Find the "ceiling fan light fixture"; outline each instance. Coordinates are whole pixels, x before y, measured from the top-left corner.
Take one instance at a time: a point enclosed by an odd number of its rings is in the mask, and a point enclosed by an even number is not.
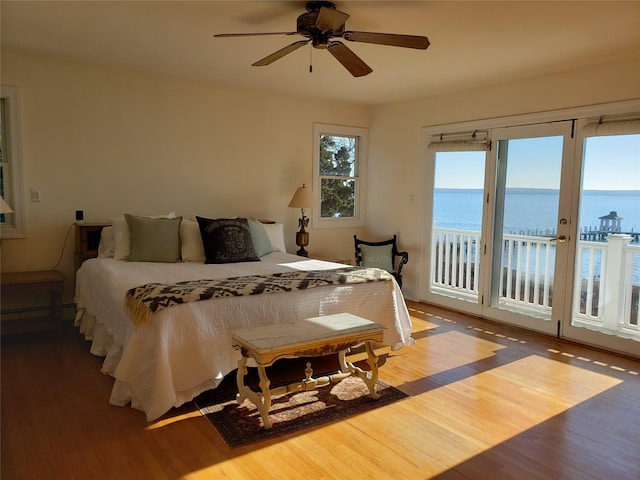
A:
[[[325,34],[320,34],[322,35],[316,35],[312,37],[312,45],[314,48],[321,49],[327,49],[329,45],[329,35]]]

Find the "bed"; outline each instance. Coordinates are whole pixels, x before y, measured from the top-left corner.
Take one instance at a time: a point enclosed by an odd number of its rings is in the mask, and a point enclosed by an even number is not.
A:
[[[199,242],[193,222],[183,221],[179,228],[180,259],[174,262],[142,261],[115,254],[117,249],[106,244],[123,244],[123,238],[117,239],[117,222],[112,227],[103,229],[98,258],[86,260],[76,274],[76,325],[87,340],[91,341],[91,353],[103,357],[102,372],[115,378],[109,402],[114,405],[123,406],[129,405],[144,412],[148,421],[152,421],[208,390],[216,388],[226,375],[236,368],[241,354],[231,346],[231,330],[269,324],[294,324],[304,318],[347,312],[378,322],[385,326],[384,344],[396,349],[412,343],[410,318],[400,289],[394,280],[366,282],[357,284],[330,284],[307,289],[255,295],[228,296],[178,304],[153,312],[147,321],[134,323],[125,306],[125,298],[131,289],[152,283],[167,284],[205,279],[209,281],[260,275],[269,276],[299,272],[324,272],[343,270],[345,265],[295,256],[285,252],[281,224],[270,231],[264,225],[269,241],[257,260],[222,263],[203,263],[201,254],[203,239]],[[197,247],[189,254],[190,240]],[[127,241],[133,246],[133,237]],[[187,226],[193,235],[188,235]]]

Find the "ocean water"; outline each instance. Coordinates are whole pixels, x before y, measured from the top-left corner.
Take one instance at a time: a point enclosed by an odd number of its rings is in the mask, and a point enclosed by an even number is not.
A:
[[[508,233],[516,233],[534,231],[552,231],[556,229],[559,194],[558,190],[536,189],[507,189],[505,200],[504,231]],[[621,225],[624,232],[640,232],[640,190],[637,191],[585,191],[583,195],[579,221],[581,231],[586,228],[598,229],[600,222],[599,217],[607,215],[612,211],[616,211],[618,216],[623,218]],[[481,189],[435,189],[433,219],[439,227],[480,231],[482,218],[483,197]]]
[[[551,235],[557,229],[557,214],[559,199],[559,190],[535,189],[507,189],[505,198],[504,233],[539,235]],[[579,223],[579,230],[598,230],[600,225],[600,217],[607,215],[613,211],[621,218],[621,232],[640,232],[640,190],[635,191],[584,191],[581,203]],[[433,219],[438,227],[477,231],[481,230],[483,195],[481,189],[435,189]],[[633,268],[633,285],[640,285],[640,261],[637,256]],[[632,245],[637,245],[639,241],[634,241]]]

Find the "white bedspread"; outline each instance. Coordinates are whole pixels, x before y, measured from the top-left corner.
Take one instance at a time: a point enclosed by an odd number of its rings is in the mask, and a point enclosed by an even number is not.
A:
[[[395,282],[374,282],[365,284],[330,286],[286,293],[224,298],[193,302],[165,309],[153,315],[150,323],[136,328],[127,318],[124,307],[125,294],[128,289],[148,283],[219,278],[256,274],[270,274],[294,269],[313,270],[343,268],[341,264],[308,259],[277,252],[262,257],[262,261],[216,265],[193,263],[168,264],[144,262],[127,262],[107,258],[86,260],[77,272],[76,281],[77,325],[88,340],[92,340],[92,353],[105,357],[102,372],[116,377],[110,401],[114,405],[131,405],[146,412],[148,422],[156,419],[174,407],[191,400],[203,391],[216,387],[226,374],[236,368],[241,355],[231,345],[230,332],[236,329],[268,324],[293,324],[304,318],[343,312],[349,312],[385,325],[384,343],[395,348],[412,343],[410,317],[400,290]]]

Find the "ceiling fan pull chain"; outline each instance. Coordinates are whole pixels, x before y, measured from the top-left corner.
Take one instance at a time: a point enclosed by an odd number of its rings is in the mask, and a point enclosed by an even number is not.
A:
[[[310,53],[309,68],[309,73],[312,73],[313,69],[312,64],[312,57],[313,47],[310,47],[309,49]]]

